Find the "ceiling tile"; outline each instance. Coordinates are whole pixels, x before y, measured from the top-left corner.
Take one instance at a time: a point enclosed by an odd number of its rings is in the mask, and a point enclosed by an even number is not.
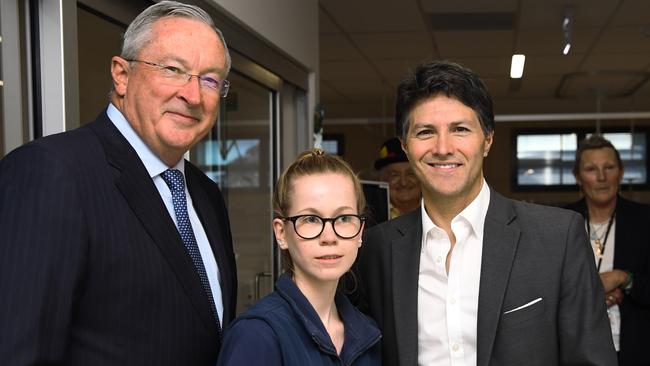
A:
[[[521,82],[521,88],[517,91],[510,91],[508,94],[509,97],[520,97],[529,99],[548,98],[553,98],[555,94],[555,91],[561,79],[562,75],[553,75],[537,76],[525,75]]]
[[[442,58],[451,58],[476,55],[486,56],[489,57],[510,54],[512,50],[514,33],[513,31],[452,31],[448,32],[436,32],[434,36]]]
[[[448,60],[455,62],[469,68],[483,78],[494,77],[492,78],[509,77],[510,62],[511,60],[510,56],[504,57],[497,57],[468,56],[466,57],[455,57]]]
[[[572,99],[556,99],[555,93],[562,77],[573,72],[601,70],[650,70],[650,0],[466,0],[454,2],[443,2],[439,0],[413,0],[409,1],[387,0],[320,0],[321,16],[320,58],[321,100],[326,102],[337,118],[362,118],[379,117],[392,114],[394,89],[399,82],[422,61],[443,58],[458,62],[472,69],[485,79],[493,96],[496,113],[575,113],[595,111],[595,98],[583,95]],[[425,22],[434,13],[452,13],[511,12],[518,16],[515,29],[510,31],[433,31],[433,40]],[[646,82],[632,98],[620,98],[603,103],[602,111],[626,111],[632,105],[638,110],[650,110],[650,82]],[[572,3],[574,14],[571,33],[572,49],[568,56],[562,55],[563,37],[561,22],[567,2]],[[513,89],[509,75],[510,59],[513,52],[525,53],[526,67],[518,89]],[[597,81],[613,90],[626,87],[629,81],[604,77]],[[588,88],[588,82],[573,87]],[[434,54],[434,46],[441,54]]]
[[[650,54],[643,55],[624,53],[612,54],[600,55],[597,57],[589,57],[583,64],[581,70],[585,71],[594,70],[629,70],[646,71],[647,66],[650,61]]]
[[[542,76],[561,75],[575,71],[579,65],[584,55],[580,55],[576,53],[571,53],[565,57],[563,54],[549,56],[547,55],[542,55],[538,56],[534,55],[526,57],[526,61],[524,73],[524,77],[531,76]]]
[[[492,0],[488,1],[482,0],[445,1],[435,0],[419,0],[419,1],[424,12],[431,13],[467,12],[510,12],[515,11],[517,4],[517,0]]]
[[[519,29],[547,28],[550,26],[556,25],[558,29],[562,29],[562,23],[567,5],[566,1],[553,0],[551,1],[527,0],[522,0],[519,23]],[[573,15],[572,30],[604,26],[615,9],[618,2],[609,0],[583,0],[579,1],[575,1],[571,4]]]
[[[649,16],[650,12],[650,1],[646,0],[625,0],[622,4],[612,21],[611,25],[619,26],[620,25],[650,25],[650,20]]]
[[[564,40],[562,32],[558,29],[550,29],[540,29],[523,31],[519,32],[517,40],[516,51],[527,55],[558,55],[562,56],[562,52],[564,45]],[[572,46],[569,55],[574,54],[585,54],[596,41],[600,30],[597,28],[590,28],[588,29],[574,30],[571,34],[570,42]]]
[[[650,37],[644,35],[639,26],[621,26],[619,27],[610,27],[602,36],[599,41],[595,46],[593,50],[594,55],[599,55],[611,53],[628,53],[632,54],[645,55],[646,60],[650,62]],[[650,17],[650,12],[647,16]]]
[[[319,11],[319,32],[321,35],[325,34],[336,33],[340,33],[341,31],[332,21],[330,17],[321,11]]]
[[[433,51],[432,40],[427,32],[395,32],[391,33],[352,33],[351,38],[360,48],[364,54],[373,60],[400,59],[424,59],[433,57]]]
[[[396,89],[398,83],[402,80],[420,64],[428,59],[402,59],[400,60],[378,60],[375,64],[390,84]]]
[[[340,33],[333,33],[329,34],[320,34],[319,41],[320,50],[319,48],[321,62],[326,61],[339,61],[360,60],[364,59],[357,49],[351,44],[349,40]]]
[[[329,62],[323,61],[320,64],[320,75],[322,80],[326,80],[331,82],[346,81],[373,81],[380,80],[380,77],[374,69],[363,60],[357,61],[333,61]]]
[[[333,16],[338,24],[347,32],[383,32],[390,31],[394,32],[407,31],[426,31],[426,27],[424,23],[423,17],[419,10],[415,1],[363,0],[348,1],[346,0],[319,0],[320,7]]]

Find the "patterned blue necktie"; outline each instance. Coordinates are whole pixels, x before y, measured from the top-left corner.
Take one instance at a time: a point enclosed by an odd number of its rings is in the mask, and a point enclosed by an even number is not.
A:
[[[201,282],[209,300],[212,312],[216,319],[218,334],[221,339],[221,328],[219,318],[210,286],[208,278],[188,214],[185,190],[185,184],[183,175],[181,171],[176,169],[169,169],[160,174],[161,176],[171,190],[173,204],[178,226],[178,230],[185,246],[199,275]]]

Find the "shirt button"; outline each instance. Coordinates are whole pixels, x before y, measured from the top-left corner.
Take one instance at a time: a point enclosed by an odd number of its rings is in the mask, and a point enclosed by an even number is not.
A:
[[[456,302],[455,298],[452,297],[452,299],[451,297],[449,301],[451,305],[452,303],[452,305],[456,303]]]
[[[459,344],[455,343],[452,346],[452,350],[456,352],[457,351],[458,351],[460,347]]]
[[[442,261],[442,257],[440,256],[439,256],[436,258],[436,262],[439,263],[443,262]]]

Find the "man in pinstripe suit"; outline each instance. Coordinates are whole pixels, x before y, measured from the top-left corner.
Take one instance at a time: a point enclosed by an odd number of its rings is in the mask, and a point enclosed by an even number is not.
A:
[[[126,30],[122,54],[111,59],[113,89],[109,106],[91,124],[72,131],[39,139],[18,149],[0,161],[0,365],[216,365],[222,330],[234,318],[237,282],[231,235],[225,204],[217,186],[182,156],[208,132],[216,122],[220,99],[227,94],[230,60],[226,44],[207,13],[196,7],[164,0],[142,12]],[[170,169],[181,172],[182,187],[172,192],[164,175]],[[185,186],[182,211],[176,199]],[[188,218],[191,225],[180,225],[182,236],[176,226]]]

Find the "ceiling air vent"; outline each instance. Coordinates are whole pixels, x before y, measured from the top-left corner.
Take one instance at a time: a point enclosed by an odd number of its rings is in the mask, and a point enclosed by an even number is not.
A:
[[[484,12],[482,13],[437,13],[431,14],[431,18],[433,29],[437,31],[466,30],[509,30],[514,28],[514,13],[510,12]]]

